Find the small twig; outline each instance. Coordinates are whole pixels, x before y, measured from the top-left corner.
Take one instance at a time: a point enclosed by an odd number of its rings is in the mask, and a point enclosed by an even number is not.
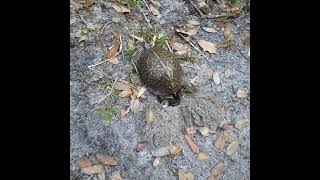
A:
[[[106,26],[110,24],[111,23],[113,22],[111,21],[110,21],[106,23],[103,27],[101,31],[101,33],[103,33]]]
[[[242,53],[240,49],[238,49],[238,50],[242,57],[243,57],[248,61],[250,61],[250,59]]]
[[[196,47],[195,47],[193,43],[188,39],[182,35],[183,34],[177,33],[186,41],[195,49],[202,54],[204,54]]]
[[[79,15],[82,21],[87,25],[87,22],[82,15]]]
[[[143,0],[143,2],[149,11],[151,11],[151,10],[145,1],[146,0]]]
[[[188,0],[191,5],[195,8],[201,17],[201,18],[205,18],[206,17],[203,13],[197,6],[198,5],[196,5],[191,1],[193,0]]]
[[[135,39],[136,39],[140,42],[144,42],[144,39],[136,36],[134,35],[128,34]]]
[[[144,13],[142,8],[140,6],[139,9],[143,15],[145,20],[148,24],[149,27],[153,27],[152,26],[146,16],[145,13]]]
[[[168,41],[167,40],[165,41],[168,48],[171,53],[173,53],[173,52],[170,46],[169,45]]]
[[[102,103],[105,99],[107,102],[109,98],[113,91],[115,84],[118,80],[118,77],[116,77],[110,91],[108,94],[98,101],[98,104]]]

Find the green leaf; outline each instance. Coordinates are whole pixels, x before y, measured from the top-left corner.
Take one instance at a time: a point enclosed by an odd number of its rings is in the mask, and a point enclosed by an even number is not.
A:
[[[108,127],[109,126],[112,120],[112,116],[113,114],[116,110],[115,106],[112,106],[112,107],[108,109],[104,109],[100,108],[95,110],[97,112],[103,114],[105,123]]]

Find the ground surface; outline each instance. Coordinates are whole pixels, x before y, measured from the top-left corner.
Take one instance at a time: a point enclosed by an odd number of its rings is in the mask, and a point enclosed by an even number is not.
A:
[[[221,179],[232,180],[250,179],[250,126],[246,126],[241,130],[233,129],[229,130],[231,135],[237,139],[239,146],[235,153],[228,156],[224,153],[216,153],[213,149],[213,143],[217,135],[211,134],[206,137],[197,132],[192,135],[193,140],[197,143],[200,149],[208,154],[209,159],[199,161],[187,145],[182,132],[183,128],[194,127],[207,127],[215,131],[220,124],[235,123],[241,119],[249,119],[250,97],[242,98],[236,97],[239,89],[250,93],[250,62],[248,56],[249,45],[238,46],[244,39],[243,30],[250,30],[250,16],[243,13],[237,18],[230,22],[235,39],[235,47],[230,49],[226,48],[218,48],[216,54],[209,54],[197,46],[203,53],[194,62],[182,61],[186,81],[196,83],[196,91],[192,94],[185,94],[180,105],[175,107],[162,107],[154,96],[146,91],[146,95],[154,111],[154,121],[151,127],[147,125],[145,114],[146,101],[141,101],[138,113],[134,114],[130,112],[124,119],[120,118],[120,109],[130,104],[128,98],[120,98],[113,94],[108,101],[100,104],[96,102],[109,93],[108,85],[112,84],[111,80],[87,67],[103,60],[106,48],[111,46],[114,42],[114,38],[111,33],[118,30],[122,35],[123,46],[126,50],[127,40],[132,39],[125,29],[134,29],[140,24],[115,11],[111,6],[110,1],[101,0],[89,7],[75,11],[71,9],[71,18],[73,22],[70,26],[71,35],[70,60],[70,109],[70,120],[71,148],[70,161],[71,179],[97,179],[96,175],[84,175],[75,163],[81,156],[86,155],[93,163],[97,153],[113,156],[119,163],[115,166],[103,166],[107,180],[112,173],[119,170],[123,179],[163,179],[167,180],[178,179],[173,167],[193,173],[195,179],[203,180],[208,178],[211,170],[217,163],[222,162],[225,170]],[[201,39],[218,44],[224,41],[223,26],[218,22],[208,19],[201,20],[195,10],[188,4],[181,0],[160,0],[160,16],[147,16],[160,32],[168,35],[174,32],[173,25],[179,23],[183,24],[190,19],[200,22],[200,26],[214,27],[217,31],[216,33],[207,33],[199,27],[195,39]],[[132,75],[128,69],[128,58],[125,53],[118,56],[118,65],[107,62],[97,68],[112,77],[127,78]],[[154,157],[151,153],[157,149],[177,143],[183,151],[175,156],[171,155],[162,157],[158,166],[153,166]],[[116,105],[117,110],[113,115],[111,124],[106,126],[102,115],[94,111],[97,108],[110,108],[111,104]],[[213,82],[212,76],[207,76],[200,73],[201,69],[212,69],[219,74],[221,81],[219,85]],[[85,24],[78,15],[82,15],[86,22],[102,26],[108,22],[112,22],[105,27],[103,32],[87,29]],[[81,27],[87,30],[85,40],[80,42],[78,37],[74,37]],[[135,150],[138,141],[145,141],[143,150],[139,152]],[[229,78],[224,75],[226,70],[230,71]],[[141,15],[138,11],[132,11],[132,14]],[[223,149],[226,151],[228,144],[227,142]],[[178,40],[186,45],[186,41]]]

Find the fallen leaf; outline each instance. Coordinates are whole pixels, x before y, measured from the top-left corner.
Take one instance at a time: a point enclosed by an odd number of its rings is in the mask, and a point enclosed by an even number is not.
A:
[[[159,165],[160,163],[160,161],[161,157],[157,157],[154,159],[153,166],[154,167],[155,167]]]
[[[151,4],[149,6],[151,11],[153,15],[157,16],[161,13],[160,12],[156,7]]]
[[[207,32],[214,33],[218,31],[213,28],[207,27],[202,27],[203,30]]]
[[[84,41],[88,38],[85,36],[81,36],[79,40],[77,41],[79,42]]]
[[[117,161],[112,157],[110,156],[106,156],[102,154],[96,154],[96,156],[97,160],[105,165],[117,165]]]
[[[169,150],[171,154],[175,155],[181,152],[182,150],[182,148],[178,145],[173,145],[171,149]]]
[[[103,165],[93,165],[95,166],[91,166],[84,168],[81,169],[81,172],[88,175],[92,175],[97,174],[103,172]]]
[[[160,6],[160,2],[152,0],[150,0],[151,3],[158,7]]]
[[[198,43],[203,49],[204,51],[208,51],[210,53],[216,53],[216,49],[215,44],[204,40],[199,40]]]
[[[214,71],[212,78],[213,76],[213,80],[216,85],[219,85],[221,82],[219,74],[216,70],[215,73]]]
[[[205,136],[209,136],[209,133],[212,131],[207,127],[203,127],[199,129],[199,131],[201,134],[201,135]]]
[[[114,89],[117,90],[125,91],[126,90],[131,90],[131,86],[130,86],[127,84],[121,81],[117,81],[114,86]]]
[[[192,24],[192,25],[196,26],[200,25],[200,23],[194,20],[188,20],[187,22],[188,24]]]
[[[179,29],[176,29],[176,32],[188,35],[188,36],[192,36],[196,34],[197,34],[197,30],[195,29],[194,29],[187,31],[183,31]]]
[[[242,130],[245,126],[249,124],[249,119],[242,119],[238,120],[235,124],[235,126],[238,130]]]
[[[106,55],[107,59],[113,58],[116,57],[120,49],[120,42],[118,41],[116,41],[115,44],[108,48],[107,51]]]
[[[224,138],[227,143],[230,143],[236,140],[236,138],[230,135],[231,134],[227,131],[224,131],[223,134]]]
[[[189,29],[193,29],[197,27],[196,26],[188,23],[184,25]]]
[[[83,7],[88,7],[95,3],[96,0],[84,0]]]
[[[127,90],[121,91],[119,95],[121,97],[130,97],[132,93],[133,92],[129,89]]]
[[[105,172],[100,172],[102,173],[98,173],[98,179],[101,180],[105,180]]]
[[[175,54],[178,55],[183,55],[189,52],[185,50],[181,50],[183,51],[176,51]]]
[[[172,146],[166,146],[168,147],[163,147],[156,150],[152,152],[153,156],[160,157],[165,156],[170,154],[170,148],[171,150]]]
[[[212,169],[209,178],[208,176],[208,180],[219,180],[224,172],[224,165],[221,161],[220,163],[216,164]]]
[[[147,89],[145,86],[142,86],[139,90],[139,91],[137,95],[138,98],[142,96]]]
[[[180,43],[176,43],[178,42],[172,44],[172,49],[178,51],[187,51],[188,49],[188,45],[187,45]]]
[[[143,150],[144,148],[144,143],[146,142],[142,141],[138,141],[137,145],[136,146],[136,151],[139,152]]]
[[[90,161],[86,156],[84,156],[80,157],[76,162],[76,164],[79,168],[83,169],[81,168],[85,168],[88,167],[92,165]]]
[[[226,69],[228,70],[225,70],[224,77],[226,78],[230,78],[231,74],[231,70],[230,69]]]
[[[120,171],[115,171],[117,172],[113,172],[110,178],[112,180],[122,180],[122,178],[120,174]]]
[[[87,28],[93,30],[95,30],[95,26],[91,23],[87,23]]]
[[[186,134],[191,135],[195,133],[197,129],[195,127],[191,127],[189,128],[185,128],[184,130]]]
[[[234,141],[232,142],[228,145],[226,153],[227,155],[231,155],[231,154],[235,153],[238,147],[238,141]]]
[[[181,169],[180,168],[178,172],[178,176],[179,178],[177,179],[182,180],[194,180],[194,175],[193,174],[189,172],[185,172],[185,171]]]
[[[237,93],[237,97],[240,98],[246,98],[247,97],[247,93],[244,91],[240,89],[238,89]]]
[[[133,113],[137,113],[139,110],[139,99],[138,98],[135,98],[131,99],[131,107],[130,108],[132,109]]]
[[[223,136],[223,134],[219,134],[214,142],[214,146],[213,148],[215,152],[220,152],[223,148],[225,144],[225,140]]]
[[[177,41],[175,36],[172,36],[170,39],[170,46],[172,47],[174,43],[178,42]]]
[[[200,152],[198,147],[192,139],[190,135],[186,134],[185,133],[184,137],[189,147],[194,154],[199,154],[199,152]]]
[[[208,68],[205,68],[199,71],[200,76],[201,75],[208,76],[212,76],[214,72],[212,69]]]
[[[70,25],[74,24],[76,22],[76,18],[72,18],[71,20],[70,18]]]
[[[119,6],[115,4],[112,4],[112,6],[116,12],[121,13],[126,13],[130,12],[130,10],[122,6]]]
[[[149,106],[146,111],[146,120],[148,125],[150,126],[154,119],[154,115],[152,110]]]
[[[200,152],[197,157],[198,160],[207,160],[209,158],[207,154],[203,152]]]

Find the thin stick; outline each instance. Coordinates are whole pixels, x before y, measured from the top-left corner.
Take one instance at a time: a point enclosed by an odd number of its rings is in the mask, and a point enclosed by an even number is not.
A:
[[[109,98],[113,91],[115,84],[118,80],[118,77],[116,77],[113,84],[111,89],[109,93],[107,93],[109,94],[103,97],[103,98],[98,101],[98,104],[102,103],[105,99],[107,102]]]
[[[147,24],[148,22],[149,27],[153,27],[152,26],[146,16],[145,13],[144,13],[142,8],[140,6],[139,9],[143,15],[145,20],[146,20]]]
[[[141,38],[134,35],[128,34],[135,39],[136,39],[140,42],[144,42],[145,41]]]
[[[82,15],[79,15],[82,21],[87,25],[87,22]]]
[[[202,54],[203,54],[198,48],[194,46],[192,42],[181,34],[179,32],[178,34],[186,41],[195,49]]]
[[[145,1],[146,0],[143,0],[143,2],[149,11],[151,11],[151,10]]]
[[[101,33],[103,33],[105,28],[108,24],[112,23],[112,21],[110,21],[106,23],[103,27],[101,31]]]
[[[171,53],[173,53],[172,49],[171,49],[167,40],[165,41],[168,48]]]
[[[206,17],[203,13],[192,1],[193,0],[188,0],[190,3],[197,11],[199,13],[201,17],[202,18]]]

